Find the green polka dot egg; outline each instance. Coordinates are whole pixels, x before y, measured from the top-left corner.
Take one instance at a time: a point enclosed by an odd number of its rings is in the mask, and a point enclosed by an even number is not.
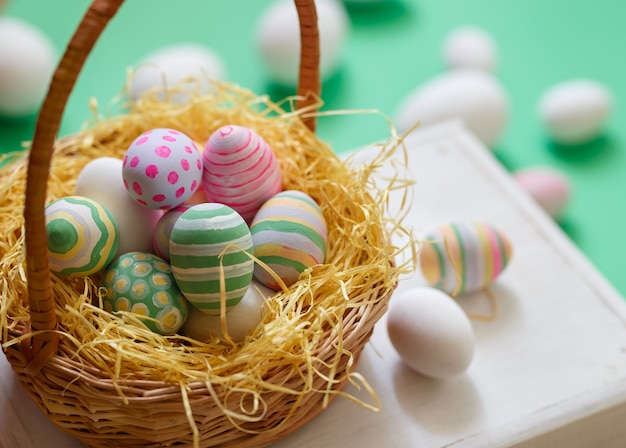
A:
[[[106,207],[98,202],[88,198],[79,196],[69,196],[51,202],[45,209],[47,241],[49,261],[51,271],[62,276],[73,277],[89,276],[103,270],[111,262],[117,251],[120,237],[118,227],[112,214]]]
[[[161,335],[171,335],[177,332],[183,325],[188,315],[188,305],[187,301],[180,291],[174,279],[170,265],[162,259],[150,253],[132,252],[123,255],[111,264],[104,273],[101,286],[106,290],[103,300],[104,309],[109,312],[126,311],[138,315],[149,329]]]

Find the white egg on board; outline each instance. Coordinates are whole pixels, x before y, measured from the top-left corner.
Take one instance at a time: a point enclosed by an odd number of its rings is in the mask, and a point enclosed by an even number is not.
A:
[[[485,30],[479,27],[467,25],[457,28],[453,30],[445,37],[442,50],[444,62],[446,66],[452,69],[465,68],[472,68],[492,72],[496,66],[497,58],[497,47],[495,42],[491,35]]]
[[[259,283],[253,281],[241,301],[227,312],[225,316],[228,335],[235,342],[241,342],[260,324],[265,312],[264,306],[266,298],[270,297],[275,292]],[[201,342],[209,342],[215,337],[224,338],[220,316],[206,314],[194,306],[190,306],[189,315],[179,333]]]
[[[91,161],[82,169],[77,179],[75,187],[75,194],[87,197],[98,201],[107,207],[116,220],[120,234],[117,256],[131,252],[153,252],[153,234],[156,225],[162,215],[161,211],[141,206],[130,197],[123,183],[122,172],[122,160],[111,157],[101,157]]]
[[[571,186],[569,180],[565,174],[556,169],[548,167],[531,167],[518,170],[513,173],[514,179],[521,189],[528,193],[545,212],[553,218],[558,219],[562,214],[571,196]]]
[[[17,118],[30,115],[37,112],[45,96],[57,62],[57,53],[50,39],[40,30],[31,24],[15,18],[7,17],[0,17],[0,115]]]
[[[182,83],[191,80],[189,84],[189,94],[184,93],[186,89],[182,88],[182,92],[172,95],[172,101],[180,103],[186,102],[199,86],[201,94],[210,91],[212,87],[210,80],[217,81],[222,81],[226,79],[226,66],[220,55],[210,48],[197,44],[183,43],[181,44],[174,44],[157,50],[144,57],[137,66],[130,82],[129,91],[131,98],[136,100],[144,93],[153,89],[164,89],[180,87]],[[161,99],[165,98],[165,93],[158,93]]]
[[[263,13],[258,22],[256,44],[261,57],[274,81],[287,86],[296,86],[298,78],[300,51],[300,29],[296,9],[293,0],[278,0],[269,6]],[[316,0],[320,41],[320,75],[323,82],[338,71],[349,30],[350,22],[345,6],[337,0]]]
[[[612,94],[607,87],[597,81],[589,79],[575,79],[559,83],[549,88],[541,95],[538,106],[539,117],[551,137],[555,142],[567,145],[572,145],[584,143],[593,139],[600,135],[613,108],[614,99]]]
[[[437,378],[448,378],[461,374],[467,370],[473,360],[475,344],[475,337],[471,323],[462,308],[446,293],[430,287],[418,287],[406,290],[392,297],[388,313],[387,328],[391,343],[404,363],[412,369],[426,376]]]
[[[502,85],[494,76],[481,70],[469,69],[460,69],[444,73],[422,84],[409,94],[399,107],[396,117],[396,126],[399,132],[403,133],[407,131],[419,121],[422,125],[428,125],[448,120],[459,119],[463,120],[468,129],[486,145],[493,148],[504,132],[509,118],[509,100],[507,92]]]

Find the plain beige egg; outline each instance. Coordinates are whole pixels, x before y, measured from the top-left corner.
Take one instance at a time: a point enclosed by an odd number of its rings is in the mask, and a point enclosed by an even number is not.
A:
[[[229,336],[235,342],[241,342],[260,324],[265,311],[264,306],[266,298],[270,297],[275,292],[259,283],[253,281],[241,301],[226,313],[226,323]],[[188,317],[178,334],[186,336],[201,342],[209,342],[215,337],[224,338],[220,316],[208,315],[190,304]]]
[[[37,28],[30,24],[16,18],[0,17],[0,115],[17,118],[35,113],[39,108],[45,96],[57,62],[57,54],[51,40]]]
[[[461,374],[467,370],[473,359],[475,343],[474,331],[468,318],[460,306],[446,293],[430,287],[420,287],[406,290],[392,297],[388,313],[387,328],[390,341],[404,363],[412,369],[426,376],[437,378],[448,378]]]
[[[471,69],[460,69],[444,73],[425,82],[409,93],[398,109],[395,122],[397,128],[402,134],[419,122],[424,126],[451,120],[462,120],[466,127],[487,146],[493,148],[504,133],[509,117],[509,101],[508,94],[501,83],[494,76],[481,70]]]

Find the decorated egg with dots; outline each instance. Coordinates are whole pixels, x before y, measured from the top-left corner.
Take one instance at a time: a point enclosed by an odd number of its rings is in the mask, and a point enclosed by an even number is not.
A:
[[[176,221],[185,211],[191,208],[192,204],[185,203],[165,212],[156,225],[153,237],[153,244],[155,253],[168,262],[170,258],[169,253],[169,249],[171,232]]]
[[[499,230],[489,224],[465,221],[460,221],[447,224],[437,227],[426,234],[420,250],[420,265],[424,276],[430,285],[453,295],[477,291],[486,287],[502,273],[509,263],[512,253],[512,246],[510,240]]]
[[[103,302],[104,309],[109,312],[127,311],[137,315],[150,330],[161,335],[170,335],[175,333],[183,326],[188,314],[188,303],[177,286],[170,266],[167,262],[152,254],[141,252],[132,252],[123,255],[108,267],[103,276],[101,285],[105,291]]]
[[[79,196],[69,196],[54,201],[47,206],[45,210],[48,253],[50,270],[62,276],[77,277],[92,275],[104,269],[112,260],[116,253],[119,242],[119,231],[113,215],[105,206],[94,200]]]
[[[208,201],[221,203],[229,206],[238,212],[246,222],[250,223],[261,206],[270,198],[282,190],[282,178],[278,162],[273,151],[264,139],[254,131],[241,126],[229,125],[221,128],[214,132],[207,141],[203,153],[203,164],[204,168],[202,181],[205,194]]]
[[[167,210],[180,205],[192,196],[200,186],[202,175],[202,161],[200,153],[194,142],[186,135],[176,130],[164,128],[157,128],[143,133],[133,141],[127,150],[123,160],[122,174],[125,186],[132,198],[140,204],[153,209]]]
[[[179,287],[187,299],[200,310],[209,314],[220,314],[222,301],[224,298],[226,310],[238,304],[251,284],[254,266],[251,256],[253,252],[253,243],[248,225],[238,213],[226,205],[215,203],[206,203],[193,206],[184,212],[176,221],[171,231],[169,251],[173,273]]]
[[[255,256],[264,263],[288,286],[296,282],[302,272],[315,265],[324,263],[327,249],[327,228],[325,220],[319,205],[308,195],[299,191],[289,190],[277,194],[265,203],[254,218],[251,228]],[[255,278],[261,283],[276,290],[281,289],[280,285],[268,270],[257,263],[254,273]]]

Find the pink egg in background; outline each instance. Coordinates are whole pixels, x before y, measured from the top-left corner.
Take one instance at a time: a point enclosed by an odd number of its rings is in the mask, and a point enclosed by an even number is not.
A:
[[[176,221],[183,213],[195,204],[190,203],[185,203],[169,210],[165,213],[163,215],[156,225],[153,236],[153,247],[156,254],[168,262],[170,258],[169,251],[170,236],[174,225]]]
[[[555,169],[547,167],[532,167],[516,171],[513,175],[515,182],[534,199],[541,208],[553,218],[557,219],[562,215],[571,195],[571,187],[568,178],[562,173]]]
[[[122,172],[125,186],[131,197],[140,204],[153,209],[168,210],[181,204],[194,195],[200,186],[202,177],[202,159],[199,151],[194,142],[186,135],[176,130],[165,128],[157,128],[143,133],[132,142],[124,156]]]
[[[256,213],[267,200],[282,190],[282,177],[278,162],[273,151],[265,140],[258,134],[252,130],[241,126],[229,125],[219,129],[212,134],[206,143],[203,154],[203,161],[204,169],[202,183],[207,201],[221,203],[235,209],[249,225]]]

